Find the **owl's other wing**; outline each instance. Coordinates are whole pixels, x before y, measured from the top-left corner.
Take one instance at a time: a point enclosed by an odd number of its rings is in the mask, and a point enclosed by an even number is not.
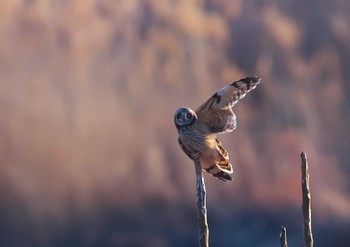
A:
[[[196,110],[197,117],[199,122],[204,123],[210,133],[220,133],[229,132],[233,131],[236,127],[236,117],[231,108],[250,91],[256,87],[260,83],[261,79],[255,76],[250,76],[241,79],[230,84],[224,87],[219,90],[202,105]]]

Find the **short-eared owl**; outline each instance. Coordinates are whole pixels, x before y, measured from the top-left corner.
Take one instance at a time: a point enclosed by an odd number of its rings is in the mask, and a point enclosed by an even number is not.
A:
[[[175,112],[174,121],[179,134],[178,141],[183,151],[193,160],[199,159],[202,168],[215,177],[223,181],[227,181],[232,179],[229,174],[233,172],[232,166],[229,161],[228,152],[222,146],[220,141],[216,138],[216,134],[231,132],[236,128],[236,117],[231,108],[250,91],[256,87],[260,83],[261,79],[257,77],[250,76],[234,82],[220,89],[202,105],[195,111],[189,108],[180,108]]]

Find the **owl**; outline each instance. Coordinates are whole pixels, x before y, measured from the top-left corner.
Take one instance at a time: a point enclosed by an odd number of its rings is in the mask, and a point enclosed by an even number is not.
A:
[[[252,90],[260,83],[261,79],[255,76],[250,76],[234,82],[220,89],[202,105],[195,111],[189,108],[179,108],[174,115],[174,120],[179,136],[178,141],[180,146],[186,155],[193,160],[199,160],[202,168],[207,172],[219,179],[226,182],[233,179],[230,175],[233,171],[232,165],[229,161],[229,154],[222,146],[221,142],[217,139],[216,135],[233,131],[237,124],[235,115],[231,108],[250,91]]]

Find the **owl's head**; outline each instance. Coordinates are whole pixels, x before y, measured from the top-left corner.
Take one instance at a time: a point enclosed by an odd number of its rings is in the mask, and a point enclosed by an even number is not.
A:
[[[174,117],[174,121],[177,128],[180,128],[185,126],[192,125],[197,121],[197,116],[195,112],[192,109],[188,108],[180,108],[175,112]]]

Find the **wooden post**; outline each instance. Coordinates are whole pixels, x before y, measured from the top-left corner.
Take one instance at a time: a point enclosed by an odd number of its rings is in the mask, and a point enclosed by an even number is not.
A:
[[[286,229],[285,227],[281,227],[280,239],[281,247],[286,247],[288,246],[287,242],[287,238]]]
[[[309,170],[308,165],[307,158],[306,154],[303,151],[301,154],[301,164],[302,176],[301,180],[302,186],[302,209],[303,215],[304,237],[304,246],[307,247],[313,247],[313,238],[311,224],[311,196],[309,184]]]
[[[197,199],[197,207],[198,219],[199,241],[199,246],[202,247],[208,247],[209,245],[209,232],[207,220],[206,196],[206,191],[205,186],[204,179],[202,175],[202,168],[200,163],[198,159],[193,162],[195,163],[196,177]]]

